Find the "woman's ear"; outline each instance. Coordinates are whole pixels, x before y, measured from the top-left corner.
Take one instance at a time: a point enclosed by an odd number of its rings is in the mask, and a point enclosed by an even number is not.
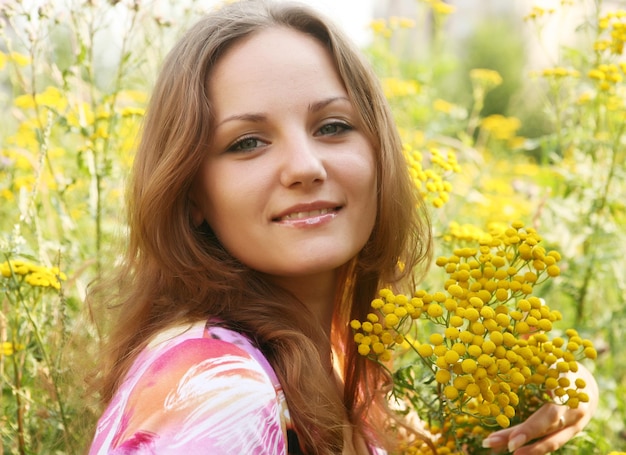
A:
[[[190,208],[190,213],[192,222],[195,227],[199,227],[201,225],[205,222],[205,217],[200,206],[197,201],[194,193],[192,188],[188,196]]]

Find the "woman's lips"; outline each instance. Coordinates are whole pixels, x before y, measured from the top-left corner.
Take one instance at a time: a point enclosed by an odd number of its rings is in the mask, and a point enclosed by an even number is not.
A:
[[[324,209],[315,210],[307,211],[302,211],[289,214],[282,217],[277,221],[288,220],[296,220],[314,217],[318,217],[318,216],[327,214],[335,211],[335,208],[326,208]]]
[[[314,225],[328,222],[336,217],[341,207],[328,207],[317,209],[292,211],[274,219],[273,221],[279,223],[288,225],[301,226]]]

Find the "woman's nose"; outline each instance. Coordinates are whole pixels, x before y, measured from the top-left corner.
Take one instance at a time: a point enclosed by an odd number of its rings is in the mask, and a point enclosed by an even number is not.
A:
[[[316,144],[312,138],[306,137],[293,138],[285,142],[282,150],[280,150],[282,161],[282,167],[280,175],[280,181],[283,186],[288,187],[292,187],[297,186],[306,187],[323,182],[327,177],[327,173],[324,161],[321,155],[320,144]]]

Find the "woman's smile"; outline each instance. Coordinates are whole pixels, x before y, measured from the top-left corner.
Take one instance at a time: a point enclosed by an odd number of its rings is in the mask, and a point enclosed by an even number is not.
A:
[[[282,224],[295,226],[308,225],[315,225],[330,221],[335,218],[341,208],[335,204],[329,204],[321,201],[320,203],[306,204],[302,207],[299,206],[290,208],[280,215],[272,220]],[[322,206],[319,208],[312,208],[312,207]]]

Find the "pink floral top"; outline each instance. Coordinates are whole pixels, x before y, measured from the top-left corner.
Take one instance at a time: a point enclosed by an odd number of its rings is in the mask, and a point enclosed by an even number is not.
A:
[[[180,327],[163,332],[140,353],[98,423],[89,455],[114,454],[161,455],[174,454],[293,455],[301,453],[296,434],[293,430],[283,390],[272,368],[262,353],[243,335],[228,329],[210,324],[199,323],[189,327]],[[383,451],[371,450],[372,454],[384,455]]]
[[[227,329],[202,323],[188,328],[173,329],[161,334],[141,352],[98,423],[89,454],[186,454],[282,454],[299,452],[282,388],[273,370],[263,355],[245,336]],[[295,447],[288,447],[288,441],[295,442]]]

